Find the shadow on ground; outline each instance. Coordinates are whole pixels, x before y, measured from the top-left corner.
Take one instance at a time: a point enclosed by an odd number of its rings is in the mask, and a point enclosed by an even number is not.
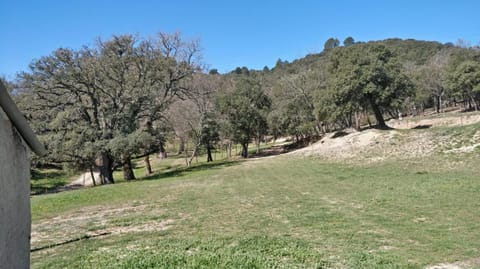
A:
[[[244,161],[236,160],[224,160],[222,161],[216,161],[207,163],[195,164],[189,167],[180,166],[176,166],[170,167],[170,169],[158,171],[153,174],[149,176],[144,177],[133,181],[150,180],[157,180],[172,177],[177,177],[182,176],[189,173],[201,171],[203,170],[220,169],[233,166],[238,165]]]
[[[35,169],[31,169],[31,186],[30,191],[31,195],[45,194],[55,192],[59,189],[65,186],[68,182],[64,179],[61,177],[65,177],[64,173],[57,171],[44,171],[40,172]],[[45,183],[45,178],[53,178],[57,180],[49,180],[48,183]]]

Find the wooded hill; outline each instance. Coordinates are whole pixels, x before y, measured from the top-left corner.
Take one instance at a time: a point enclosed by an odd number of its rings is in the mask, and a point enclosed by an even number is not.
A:
[[[463,109],[477,109],[479,96],[475,89],[480,83],[478,75],[480,54],[478,48],[468,48],[428,41],[389,39],[386,40],[358,43],[326,49],[322,53],[308,55],[291,63],[279,59],[274,68],[257,71],[239,67],[227,76],[252,76],[263,82],[265,90],[273,100],[270,127],[275,127],[275,123],[283,122],[278,131],[283,135],[294,135],[306,138],[314,133],[313,129],[320,131],[349,127],[359,128],[364,124],[376,125],[376,121],[370,119],[368,115],[373,116],[372,108],[358,94],[367,88],[370,82],[371,89],[367,90],[382,95],[375,98],[383,98],[380,109],[383,116],[396,118],[400,115],[415,114],[429,108],[434,108],[439,113],[447,106],[463,106]],[[393,78],[398,78],[404,75],[404,86],[396,85],[396,91],[387,96]],[[314,117],[319,125],[333,125],[322,129],[311,124]],[[394,66],[397,70],[393,73],[389,74]]]
[[[12,93],[47,146],[50,153],[41,163],[66,163],[77,169],[100,169],[103,183],[113,183],[113,169],[123,167],[125,180],[135,179],[130,160],[135,157],[144,157],[148,169],[149,155],[163,150],[167,141],[179,143],[178,153],[184,152],[186,143],[191,144],[187,166],[199,152],[205,152],[210,161],[212,149],[222,147],[229,153],[234,142],[242,145],[242,157],[248,157],[248,145],[252,142],[260,143],[267,137],[293,136],[297,142],[307,141],[330,131],[351,127],[359,129],[363,126],[387,128],[386,119],[409,115],[416,115],[429,107],[440,113],[447,107],[457,106],[465,110],[477,110],[480,99],[480,53],[477,49],[425,41],[393,39],[363,43],[347,38],[342,47],[337,39],[328,39],[321,53],[308,55],[291,63],[279,60],[273,69],[250,70],[246,67],[240,67],[227,74],[220,74],[215,70],[204,70],[199,59],[199,44],[194,41],[185,41],[177,34],[161,34],[155,39],[138,39],[131,35],[117,36],[107,41],[100,41],[94,46],[75,50],[62,48],[30,64],[30,71],[19,74],[16,82],[7,82]]]

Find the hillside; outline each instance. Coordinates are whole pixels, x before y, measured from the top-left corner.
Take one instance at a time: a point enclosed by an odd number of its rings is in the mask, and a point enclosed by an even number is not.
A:
[[[423,64],[429,60],[433,56],[442,49],[451,48],[451,45],[446,45],[433,41],[426,41],[410,39],[404,40],[396,38],[389,39],[367,42],[370,44],[383,44],[385,45],[394,52],[405,62],[413,62],[419,65]],[[300,71],[325,67],[328,63],[328,58],[332,51],[322,51],[324,52],[309,54],[302,58],[294,60],[290,63],[286,62],[282,62],[273,68],[271,72],[288,73],[295,73]]]
[[[478,266],[480,215],[478,169],[478,123],[470,124],[479,114],[472,113],[459,118],[457,114],[409,121],[412,125],[421,126],[424,120],[430,120],[430,128],[384,130],[370,130],[332,135],[313,145],[295,152],[270,158],[231,162],[217,161],[208,165],[200,163],[189,169],[170,170],[160,162],[157,174],[144,180],[33,197],[32,202],[33,225],[32,230],[32,268],[273,268],[425,268],[474,268]],[[460,124],[448,123],[455,117]]]
[[[322,139],[309,147],[290,153],[297,156],[313,156],[328,160],[345,161],[353,163],[373,163],[388,160],[408,160],[418,158],[427,158],[431,156],[442,156],[449,157],[461,153],[473,153],[480,144],[480,132],[477,125],[480,121],[480,113],[453,114],[433,115],[428,117],[410,118],[405,118],[401,120],[392,120],[387,123],[394,129],[388,130],[369,129],[359,132],[351,129],[328,134]]]

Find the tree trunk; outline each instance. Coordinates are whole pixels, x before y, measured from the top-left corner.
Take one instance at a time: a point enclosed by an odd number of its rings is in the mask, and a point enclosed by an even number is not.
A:
[[[471,96],[471,100],[473,104],[475,112],[476,111],[478,111],[478,106],[474,96]]]
[[[113,160],[109,154],[107,153],[102,153],[101,158],[102,166],[101,164],[100,169],[101,183],[104,184],[112,184],[114,183],[113,174]]]
[[[388,128],[385,122],[382,114],[377,104],[371,99],[370,98],[370,103],[376,119],[377,121],[377,126],[382,129]]]
[[[93,185],[94,186],[96,186],[96,182],[93,170],[93,168],[94,167],[90,166],[90,174],[92,179]]]
[[[167,157],[167,153],[165,149],[164,144],[163,142],[160,142],[159,147],[159,157],[162,159],[166,159]]]
[[[354,115],[355,119],[355,128],[358,132],[360,129],[360,116],[361,114],[357,111],[356,110]]]
[[[259,154],[260,152],[260,139],[261,141],[260,135],[256,140],[256,154]]]
[[[242,143],[241,146],[242,146],[242,150],[241,155],[243,158],[247,158],[248,156],[248,143]]]
[[[227,159],[230,159],[231,158],[232,148],[232,144],[230,141],[226,146],[226,151]]]
[[[435,96],[435,106],[437,115],[439,112],[440,114],[440,101],[441,103],[440,98],[440,96]]]
[[[180,140],[178,152],[179,155],[183,153],[185,150],[185,142],[183,137],[180,137]]]
[[[144,159],[146,168],[145,175],[148,176],[152,174],[153,172],[150,161],[149,155],[146,155]]]
[[[135,178],[135,177],[132,167],[131,159],[129,155],[125,155],[123,158],[123,173],[124,179],[127,181],[136,179]]]
[[[193,160],[196,156],[197,148],[198,147],[195,147],[190,158],[187,160],[187,167],[190,167]]]
[[[213,160],[211,151],[211,147],[209,146],[207,146],[207,162],[212,162]]]

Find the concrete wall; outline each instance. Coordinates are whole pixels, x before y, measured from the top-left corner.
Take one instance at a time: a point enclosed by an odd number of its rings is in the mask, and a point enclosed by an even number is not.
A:
[[[27,149],[20,136],[10,122],[0,107],[0,269],[29,268],[30,250],[30,232],[31,226],[30,203],[30,163]]]

